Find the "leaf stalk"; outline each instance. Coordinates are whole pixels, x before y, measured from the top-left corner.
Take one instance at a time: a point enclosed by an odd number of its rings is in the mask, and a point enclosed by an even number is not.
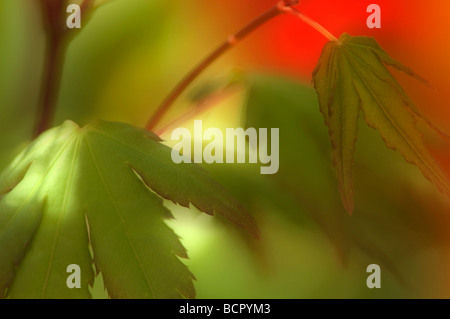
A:
[[[146,125],[146,129],[152,132],[174,103],[192,82],[208,67],[221,56],[226,52],[261,26],[278,15],[286,13],[294,15],[318,31],[331,41],[336,41],[340,43],[340,41],[321,25],[292,7],[299,4],[300,0],[282,0],[270,9],[248,24],[235,34],[229,36],[226,41],[213,51],[202,61],[189,72],[171,91],[151,116]]]

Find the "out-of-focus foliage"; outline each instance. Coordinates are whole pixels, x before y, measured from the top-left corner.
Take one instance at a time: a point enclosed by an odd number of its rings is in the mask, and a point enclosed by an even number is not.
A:
[[[314,90],[291,80],[264,76],[248,76],[248,95],[245,100],[246,108],[246,127],[280,127],[280,171],[272,176],[258,176],[258,167],[250,165],[233,166],[215,165],[213,169],[215,177],[233,191],[234,195],[247,205],[260,222],[263,236],[262,253],[269,266],[275,273],[261,279],[265,284],[259,283],[259,295],[274,297],[282,290],[275,282],[279,280],[287,282],[289,277],[298,279],[296,297],[409,297],[442,296],[440,289],[446,289],[433,272],[424,271],[422,267],[445,269],[445,265],[435,265],[440,249],[448,249],[450,243],[445,235],[449,220],[449,204],[446,198],[433,190],[433,185],[422,186],[420,171],[414,167],[405,163],[398,154],[386,148],[376,131],[366,126],[360,129],[359,147],[355,154],[355,181],[358,192],[355,196],[357,204],[353,216],[348,216],[341,203],[332,168],[327,131],[319,112],[318,102]],[[383,282],[383,290],[369,291],[365,285],[365,267],[371,263],[379,264],[389,278]],[[279,244],[268,243],[270,236],[290,237],[294,242]],[[286,234],[279,228],[280,219],[282,224],[289,223]],[[326,237],[335,252],[326,251]],[[311,252],[312,246],[324,251]],[[255,274],[249,277],[250,282],[259,276]],[[338,259],[331,262],[329,253]],[[278,249],[283,249],[284,253],[280,257]],[[215,287],[214,291],[219,294],[220,289]],[[208,285],[201,285],[209,292]],[[316,237],[317,243],[309,242]],[[298,269],[288,268],[294,264]],[[228,292],[235,290],[228,286]],[[289,274],[282,273],[289,269]],[[284,250],[283,245],[290,246]],[[204,267],[196,265],[205,271]]]
[[[20,150],[24,142],[29,140],[32,130],[40,84],[41,62],[44,56],[44,37],[37,3],[24,1],[5,0],[0,2],[0,125],[1,129],[0,140],[0,168],[4,167]]]

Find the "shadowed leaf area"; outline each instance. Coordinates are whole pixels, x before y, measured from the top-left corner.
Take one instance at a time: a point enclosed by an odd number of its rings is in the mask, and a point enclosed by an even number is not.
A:
[[[216,212],[255,235],[258,231],[253,220],[236,201],[231,198],[222,187],[211,179],[205,170],[194,164],[173,164],[170,148],[159,143],[159,138],[151,133],[123,123],[98,121],[81,128],[73,122],[67,121],[62,125],[45,132],[20,154],[0,178],[0,297],[23,298],[90,298],[89,285],[93,284],[95,270],[102,273],[108,294],[114,298],[166,298],[195,297],[193,282],[194,277],[178,257],[187,258],[187,253],[174,232],[165,224],[164,219],[172,218],[171,212],[163,206],[163,197],[186,207],[191,203],[200,210],[211,215]],[[81,289],[68,289],[66,282],[68,275],[66,269],[69,264],[78,264],[81,269]]]

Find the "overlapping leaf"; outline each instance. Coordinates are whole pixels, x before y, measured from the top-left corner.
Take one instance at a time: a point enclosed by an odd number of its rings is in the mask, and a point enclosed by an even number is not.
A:
[[[93,261],[97,272],[102,272],[106,288],[110,296],[116,298],[161,298],[194,297],[195,293],[192,282],[193,276],[178,257],[187,258],[186,251],[174,233],[164,222],[164,218],[171,218],[171,213],[163,205],[160,196],[185,206],[191,203],[207,214],[218,213],[253,233],[257,231],[252,218],[201,168],[193,164],[176,164],[171,161],[169,148],[159,143],[159,139],[153,134],[126,124],[99,121],[82,128],[67,120],[63,125],[45,132],[21,154],[0,179],[0,297],[23,298],[90,298],[89,287],[94,280]],[[65,271],[70,264],[78,264],[81,269],[82,289],[69,289],[65,283],[69,274]],[[89,245],[92,245],[93,256],[90,255]]]
[[[365,120],[368,125],[378,130],[388,147],[399,151],[407,161],[414,164],[422,171],[423,175],[436,185],[438,189],[446,194],[450,194],[450,185],[448,177],[437,164],[429,152],[417,127],[417,120],[422,118],[429,126],[433,126],[420,112],[395,79],[387,69],[386,65],[392,66],[412,76],[426,84],[428,83],[410,69],[391,58],[372,37],[353,37],[344,33],[338,41],[332,41],[326,44],[313,75],[314,85],[319,97],[320,110],[329,129],[329,133],[332,145],[333,163],[336,169],[339,188],[344,205],[347,211],[351,213],[354,207],[353,195],[352,174],[353,155],[357,137],[357,122],[360,109],[363,111]],[[441,134],[440,130],[433,128]]]

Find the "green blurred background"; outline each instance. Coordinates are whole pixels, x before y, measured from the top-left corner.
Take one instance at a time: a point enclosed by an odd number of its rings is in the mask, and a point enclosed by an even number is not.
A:
[[[203,126],[223,128],[243,126],[280,128],[280,171],[274,175],[259,175],[259,165],[233,164],[203,165],[255,216],[261,229],[261,239],[255,242],[208,216],[166,203],[174,212],[177,220],[168,222],[182,238],[191,258],[186,262],[197,279],[195,284],[198,298],[450,298],[450,234],[450,201],[435,190],[416,168],[406,163],[399,154],[386,148],[378,134],[361,122],[354,168],[356,209],[351,217],[342,208],[330,159],[330,145],[315,93],[310,85],[310,73],[325,41],[311,36],[311,47],[302,42],[303,56],[292,57],[292,47],[275,45],[271,41],[296,41],[279,28],[283,17],[259,30],[246,46],[235,48],[207,70],[181,98],[156,131],[171,145],[170,132],[174,125],[192,128],[193,117],[170,124],[189,110],[194,110],[195,119],[203,119]],[[232,32],[276,1],[263,1],[256,7],[253,1],[169,0],[113,0],[97,2],[97,8],[70,43],[64,65],[54,125],[70,118],[82,125],[95,118],[126,122],[142,127],[158,104],[181,77]],[[4,168],[30,139],[36,116],[45,52],[45,35],[38,0],[0,0],[0,168]],[[368,289],[366,267],[373,263],[381,265],[381,289]],[[99,279],[94,286],[94,298],[106,297]],[[307,7],[324,5],[324,1],[305,1]],[[341,31],[364,30],[356,23]],[[360,1],[347,1],[349,5]]]

